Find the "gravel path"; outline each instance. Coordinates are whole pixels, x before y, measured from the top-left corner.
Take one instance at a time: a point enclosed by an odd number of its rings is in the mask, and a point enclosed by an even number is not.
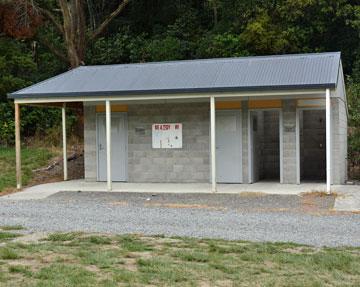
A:
[[[121,233],[163,234],[170,236],[185,236],[211,238],[236,239],[258,241],[288,241],[319,246],[340,246],[345,245],[360,246],[360,214],[344,214],[334,213],[329,211],[334,205],[334,197],[318,197],[304,198],[292,195],[285,196],[279,195],[262,195],[254,196],[199,194],[158,194],[153,196],[148,194],[134,193],[74,192],[60,192],[48,198],[40,200],[0,200],[0,225],[12,225],[19,224],[25,226],[28,232],[75,231]]]

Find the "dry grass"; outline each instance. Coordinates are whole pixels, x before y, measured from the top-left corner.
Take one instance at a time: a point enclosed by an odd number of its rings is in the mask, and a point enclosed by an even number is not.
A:
[[[317,248],[289,243],[255,243],[240,241],[210,240],[177,237],[169,238],[162,236],[149,236],[133,235],[112,236],[104,234],[56,233],[36,242],[7,242],[5,246],[0,247],[0,286],[102,286],[106,287],[115,286],[359,286],[360,274],[360,248]]]

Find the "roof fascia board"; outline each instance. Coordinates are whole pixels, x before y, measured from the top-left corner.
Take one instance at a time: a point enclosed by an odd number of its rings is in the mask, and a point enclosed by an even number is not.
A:
[[[241,98],[252,97],[280,97],[284,96],[292,98],[292,97],[296,96],[296,97],[309,95],[318,96],[324,95],[325,91],[324,89],[320,89],[308,90],[295,90],[277,91],[263,92],[255,92],[221,93],[200,93],[178,94],[145,95],[129,96],[103,96],[91,97],[83,96],[67,97],[63,97],[33,98],[15,98],[13,102],[21,104],[45,103],[68,102],[91,102],[111,100],[112,101],[135,101],[158,100],[185,99],[191,99],[208,98],[214,96],[217,98],[232,98],[237,97]]]
[[[328,88],[332,89],[336,88],[336,83],[327,83],[325,84],[303,85],[294,85],[286,86],[288,85],[278,86],[266,86],[258,87],[260,86],[248,87],[221,87],[207,88],[185,89],[170,89],[156,90],[112,91],[81,92],[48,93],[32,94],[31,93],[25,94],[18,94],[17,92],[8,94],[8,98],[12,99],[23,98],[38,98],[61,97],[79,97],[83,96],[90,97],[109,96],[132,95],[150,95],[159,94],[163,95],[172,94],[181,94],[204,93],[223,93],[230,92],[234,93],[239,92],[259,92],[276,91],[278,92],[286,90],[297,90],[320,89],[324,89]]]

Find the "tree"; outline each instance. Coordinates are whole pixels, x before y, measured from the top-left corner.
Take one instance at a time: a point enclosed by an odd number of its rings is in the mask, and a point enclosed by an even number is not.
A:
[[[29,26],[29,22],[23,22],[24,16],[28,15],[29,10],[42,16],[43,20],[51,24],[62,38],[63,48],[54,45],[54,41],[47,39],[46,35],[38,36],[39,41],[49,49],[56,56],[63,61],[69,64],[71,68],[84,64],[85,56],[85,52],[88,44],[96,40],[106,29],[113,19],[119,15],[127,6],[130,0],[122,0],[112,12],[105,16],[99,25],[95,26],[94,21],[87,21],[86,7],[90,11],[93,6],[91,1],[83,0],[57,0],[55,8],[50,6],[54,4],[49,1],[44,1],[40,4],[36,4],[31,0],[16,0],[6,5],[11,5],[13,9],[17,11],[21,8],[23,12],[17,15],[17,22]]]

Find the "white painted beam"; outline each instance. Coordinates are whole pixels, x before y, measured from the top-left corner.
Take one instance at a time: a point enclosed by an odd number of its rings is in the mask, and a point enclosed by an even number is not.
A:
[[[40,98],[20,98],[14,99],[15,103],[27,104],[46,103],[69,102],[102,102],[111,98],[111,101],[134,101],[157,100],[187,99],[206,99],[213,96],[217,98],[247,98],[254,97],[259,98],[263,97],[267,98],[272,97],[284,99],[285,97],[294,98],[316,97],[323,96],[323,89],[315,90],[305,90],[268,91],[256,92],[230,92],[208,93],[189,93],[177,94],[139,95],[123,96],[119,95],[103,96],[91,96],[85,95],[73,96],[64,96]]]
[[[16,177],[17,189],[21,189],[22,185],[21,163],[21,151],[20,132],[20,105],[17,103],[15,103],[15,139],[16,159]]]
[[[215,131],[216,133],[215,116],[215,97],[211,95],[210,100],[210,127],[211,147],[211,188],[212,192],[216,192],[216,136]]]
[[[106,100],[106,143],[107,151],[106,149],[107,167],[107,190],[110,191],[111,191],[112,187],[112,182],[111,163],[111,105],[109,100]]]
[[[331,106],[330,89],[326,89],[326,191],[329,195],[331,191],[331,183],[332,179],[331,178],[332,174],[331,163]]]
[[[67,159],[67,149],[66,130],[66,103],[63,103],[62,110],[62,133],[63,151],[63,173],[64,181],[66,181],[68,180],[68,176]]]

